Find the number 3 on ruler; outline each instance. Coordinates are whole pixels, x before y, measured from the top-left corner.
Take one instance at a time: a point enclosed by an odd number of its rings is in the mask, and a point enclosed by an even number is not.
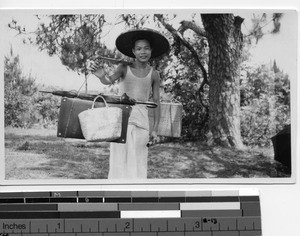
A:
[[[195,224],[195,228],[197,229],[201,228],[201,226],[200,221],[196,221]]]

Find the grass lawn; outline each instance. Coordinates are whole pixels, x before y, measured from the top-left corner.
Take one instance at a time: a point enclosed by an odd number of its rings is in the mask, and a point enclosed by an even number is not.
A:
[[[7,180],[30,179],[106,179],[108,174],[109,164],[109,143],[87,143],[83,140],[65,139],[56,137],[56,130],[40,129],[25,129],[5,128],[5,175]],[[148,178],[155,179],[178,178],[250,178],[289,177],[289,175],[281,164],[273,160],[273,148],[265,149],[250,149],[239,151],[226,148],[208,146],[200,143],[162,143],[149,147],[148,170]]]

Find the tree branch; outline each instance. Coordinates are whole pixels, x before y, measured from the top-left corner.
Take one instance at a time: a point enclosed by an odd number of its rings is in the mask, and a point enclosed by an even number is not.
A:
[[[165,21],[162,14],[156,14],[154,15],[163,26],[171,33],[174,38],[176,42],[178,42],[186,47],[191,53],[195,59],[196,61],[196,63],[200,68],[203,75],[203,79],[202,83],[200,87],[200,91],[203,92],[203,88],[205,84],[209,84],[208,81],[207,72],[202,63],[198,55],[196,50],[182,37],[179,35],[178,31],[174,29],[172,25],[171,25],[166,22]]]
[[[194,23],[195,22],[189,21],[184,20],[180,22],[181,25],[178,30],[183,36],[183,34],[186,30],[190,29],[196,33],[198,35],[204,37],[208,36],[207,35],[204,29],[203,29]]]

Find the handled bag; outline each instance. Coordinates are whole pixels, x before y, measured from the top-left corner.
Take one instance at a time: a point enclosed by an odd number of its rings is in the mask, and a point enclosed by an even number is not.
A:
[[[158,131],[157,134],[161,136],[172,137],[180,137],[181,135],[182,124],[183,106],[181,103],[177,102],[161,102],[160,105],[161,110],[160,115],[160,119],[158,127]],[[154,121],[154,110],[150,109],[148,113],[149,119],[150,133],[153,129]]]
[[[95,97],[94,102],[93,100],[92,108],[84,111],[78,114],[78,116],[83,136],[87,141],[94,142],[112,141],[121,137],[122,125],[122,109],[118,107],[110,107],[107,103],[103,96],[100,95]],[[95,103],[98,98],[100,98],[104,101],[105,107],[95,108]]]

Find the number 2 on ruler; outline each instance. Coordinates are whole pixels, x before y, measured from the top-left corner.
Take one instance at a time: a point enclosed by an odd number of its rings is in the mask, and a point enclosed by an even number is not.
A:
[[[132,228],[130,226],[130,222],[125,222],[125,230],[128,229]]]

